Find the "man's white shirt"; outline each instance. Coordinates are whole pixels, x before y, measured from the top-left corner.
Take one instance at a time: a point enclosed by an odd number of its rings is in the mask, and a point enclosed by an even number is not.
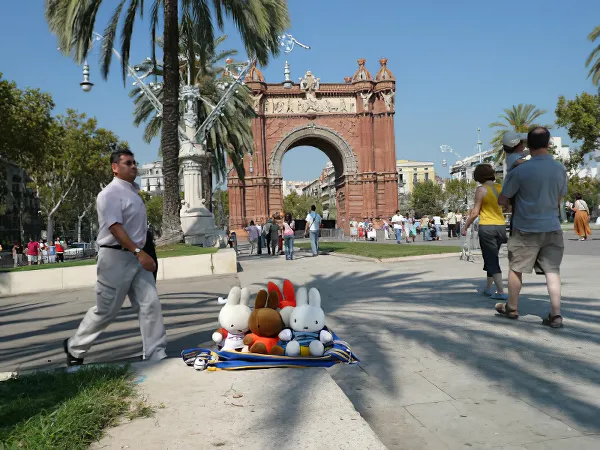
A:
[[[402,229],[402,224],[403,224],[405,220],[403,216],[401,215],[394,215],[392,218],[393,228],[396,229]]]
[[[147,230],[147,219],[146,208],[139,193],[139,187],[134,183],[130,183],[116,177],[97,195],[97,207],[99,226],[97,242],[99,246],[105,245],[112,246],[120,244],[112,234],[109,228],[113,225],[117,223],[121,224],[129,237],[139,248],[143,248],[146,242]]]

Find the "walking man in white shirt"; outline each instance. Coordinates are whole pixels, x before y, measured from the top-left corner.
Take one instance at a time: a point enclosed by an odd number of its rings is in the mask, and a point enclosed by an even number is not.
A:
[[[306,225],[305,232],[309,233],[311,244],[312,255],[317,257],[318,253],[318,246],[319,230],[321,221],[321,217],[316,211],[316,206],[312,204],[311,209],[306,218]]]
[[[151,256],[143,251],[147,235],[147,216],[145,206],[138,192],[140,188],[133,182],[137,176],[137,164],[131,151],[127,150],[115,150],[111,156],[112,170],[115,176],[112,182],[101,191],[97,198],[97,206],[99,229],[97,241],[99,246],[97,265],[96,305],[89,309],[74,336],[64,341],[63,345],[69,366],[83,364],[83,358],[103,330],[116,318],[127,295],[138,313],[143,345],[143,359],[158,360],[166,358],[166,335],[160,303],[153,274],[155,263]]]
[[[397,244],[401,244],[402,240],[402,235],[403,221],[404,219],[399,210],[397,210],[395,214],[392,218],[391,220],[393,224],[393,227],[397,243]]]

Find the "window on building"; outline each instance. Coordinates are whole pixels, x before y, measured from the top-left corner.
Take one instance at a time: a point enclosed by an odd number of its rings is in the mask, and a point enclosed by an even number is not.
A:
[[[400,183],[404,182],[403,175],[404,174],[400,173],[398,175],[398,180]]]
[[[418,182],[418,174],[415,172],[413,175],[413,184],[417,184]]]
[[[424,179],[426,182],[429,181],[429,174],[430,173],[426,172],[424,174]]]

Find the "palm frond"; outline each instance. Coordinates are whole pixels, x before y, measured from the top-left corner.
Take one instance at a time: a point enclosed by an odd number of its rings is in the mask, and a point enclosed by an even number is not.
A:
[[[110,21],[104,31],[104,39],[102,40],[101,53],[101,74],[106,80],[110,69],[110,63],[112,59],[114,43],[116,36],[118,22],[126,0],[121,0],[120,2],[114,11]]]
[[[130,2],[122,29],[121,34],[121,46],[122,68],[122,76],[124,82],[127,75],[127,67],[129,64],[130,52],[130,48],[133,31],[133,27],[135,19],[135,16],[139,6],[143,5],[143,0],[130,0]]]
[[[592,81],[594,85],[598,85],[600,81],[600,45],[597,45],[587,58],[586,63],[586,67],[590,67],[590,70],[588,74],[588,78],[592,77]],[[600,36],[600,26],[596,26],[592,32],[588,36],[588,41],[595,42]]]

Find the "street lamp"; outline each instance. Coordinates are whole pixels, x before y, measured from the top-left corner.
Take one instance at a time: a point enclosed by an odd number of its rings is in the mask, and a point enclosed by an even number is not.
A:
[[[94,85],[89,79],[89,66],[86,59],[84,63],[83,70],[83,80],[80,84],[81,88],[84,92],[90,92],[91,90]]]
[[[449,146],[444,144],[440,146],[440,151],[443,153],[450,153],[456,156],[459,160],[454,165],[458,164],[461,165],[464,169],[465,165],[466,164],[462,161],[462,157]],[[442,162],[443,167],[447,167],[447,161],[444,159]],[[449,170],[449,176],[450,174],[450,168]],[[466,174],[465,172],[465,176],[466,178]]]
[[[481,164],[483,155],[482,154],[482,143],[480,137],[480,128],[477,128],[478,137],[477,146],[477,151],[479,155],[479,164]]]

